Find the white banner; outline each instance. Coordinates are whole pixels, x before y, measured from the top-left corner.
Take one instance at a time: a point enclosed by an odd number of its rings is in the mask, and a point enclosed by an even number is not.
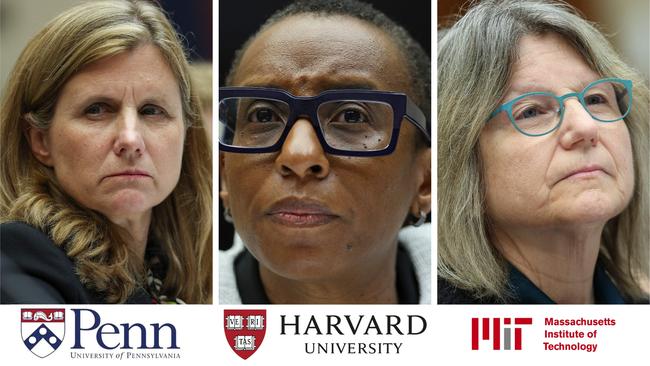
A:
[[[2,305],[0,309],[0,355],[4,364],[93,365],[123,363],[136,363],[141,365],[178,364],[253,365],[365,365],[434,364],[441,361],[459,364],[516,365],[589,363],[596,365],[631,360],[648,360],[648,332],[650,328],[650,307],[646,305],[604,306],[516,306],[512,305],[450,306],[446,305],[380,306],[231,306],[210,305],[164,306],[129,306],[115,305],[93,306],[24,306]],[[236,340],[226,337],[227,320],[223,311],[244,311],[267,310],[265,315],[245,315],[241,332],[251,331],[248,336],[242,333],[239,348],[252,353],[245,359],[239,356],[230,344]],[[61,325],[38,318],[39,324],[34,325],[34,315],[29,325],[23,312],[49,316],[46,309],[61,309],[65,311],[64,332],[56,329]],[[58,348],[42,357],[32,349],[51,350],[50,339]],[[43,325],[48,329],[39,331],[39,325]]]

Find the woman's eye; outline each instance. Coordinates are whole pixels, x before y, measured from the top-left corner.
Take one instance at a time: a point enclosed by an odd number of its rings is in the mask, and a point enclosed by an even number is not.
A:
[[[347,122],[362,122],[363,120],[363,116],[359,111],[353,110],[346,110],[344,113],[344,120]]]
[[[538,116],[539,112],[537,109],[533,108],[531,108],[524,110],[522,113],[522,117],[525,118],[532,118]]]
[[[249,116],[249,120],[252,122],[259,122],[263,123],[280,121],[280,119],[273,109],[265,107],[261,107],[252,111]]]
[[[587,105],[602,104],[606,103],[607,102],[606,98],[600,95],[590,95],[585,97],[585,101]]]
[[[141,109],[140,113],[147,116],[161,116],[166,114],[164,110],[162,108],[152,105],[147,105],[142,108]]]
[[[529,107],[520,112],[515,115],[515,119],[519,120],[522,119],[526,119],[538,117],[541,113],[542,114],[540,110],[536,107]]]
[[[105,104],[101,103],[93,103],[84,110],[85,114],[92,117],[96,117],[107,112],[108,108]]]
[[[359,123],[368,122],[369,120],[368,116],[361,110],[354,108],[346,108],[337,114],[332,120],[333,122],[354,123]]]

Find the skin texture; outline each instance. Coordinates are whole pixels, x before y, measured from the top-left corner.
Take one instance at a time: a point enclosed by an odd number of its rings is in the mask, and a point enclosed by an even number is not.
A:
[[[97,61],[83,68],[66,83],[59,96],[50,128],[46,131],[31,127],[28,134],[33,153],[42,163],[53,168],[57,179],[65,191],[80,204],[103,214],[112,222],[125,228],[132,236],[135,252],[143,257],[151,215],[151,209],[167,198],[179,180],[185,133],[180,93],[176,79],[157,48],[151,45],[142,45],[133,50]]]
[[[517,132],[510,123],[505,112],[489,121],[479,139],[480,151],[483,160],[488,213],[493,225],[493,235],[498,249],[539,287],[556,302],[573,303],[593,302],[592,280],[603,228],[607,221],[622,212],[632,197],[634,186],[633,158],[629,133],[624,121],[601,123],[593,119],[575,97],[565,100],[565,115],[559,129],[545,136],[529,137]],[[555,33],[538,36],[528,35],[520,40],[519,60],[515,64],[509,89],[502,103],[526,92],[548,91],[558,95],[580,91],[589,83],[601,78],[566,41]],[[595,166],[601,169],[587,173],[571,174],[582,168]]]
[[[391,303],[397,302],[395,283],[395,263],[398,233],[409,211],[419,217],[421,211],[430,212],[430,149],[415,147],[417,129],[409,123],[403,122],[396,151],[389,156],[368,158],[333,156],[325,154],[309,121],[301,118],[292,128],[280,152],[265,154],[221,154],[221,195],[225,206],[231,209],[237,231],[250,251],[259,261],[262,282],[271,301],[277,303]],[[393,41],[379,29],[351,17],[300,15],[286,18],[262,32],[248,48],[235,75],[234,86],[261,86],[281,88],[299,96],[312,96],[329,89],[361,87],[410,93],[406,65]],[[284,225],[269,214],[271,206],[285,198],[315,201],[332,212],[324,224],[307,227]]]

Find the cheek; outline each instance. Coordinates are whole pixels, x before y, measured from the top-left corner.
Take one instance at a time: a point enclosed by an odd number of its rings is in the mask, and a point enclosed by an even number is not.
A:
[[[626,127],[615,133],[610,134],[613,136],[610,151],[612,155],[618,171],[620,181],[619,185],[628,198],[631,198],[635,183],[634,158],[630,136],[628,129]]]
[[[546,176],[552,156],[553,151],[538,143],[530,144],[520,138],[509,139],[505,138],[494,139],[481,137],[479,148],[482,160],[486,191],[487,206],[490,216],[494,217],[513,211],[539,206],[547,196],[549,189],[546,180]]]
[[[50,144],[54,170],[57,175],[64,176],[71,178],[70,173],[78,178],[98,170],[102,162],[102,157],[105,153],[110,148],[108,140],[95,133],[90,133],[80,128],[71,128],[75,126],[70,126],[70,128],[52,128],[50,138]]]
[[[153,160],[157,167],[157,171],[164,176],[165,184],[174,187],[179,178],[180,174],[184,150],[185,131],[181,128],[171,128],[166,131],[151,134],[149,141],[148,148]]]
[[[265,202],[274,197],[280,198],[280,193],[275,191],[278,185],[271,181],[273,165],[271,161],[262,156],[256,156],[256,154],[226,154],[223,159],[221,173],[225,186],[221,188],[228,192],[228,203],[231,209],[231,212],[238,226],[246,225],[251,221],[248,216],[254,216],[258,210],[262,209]]]

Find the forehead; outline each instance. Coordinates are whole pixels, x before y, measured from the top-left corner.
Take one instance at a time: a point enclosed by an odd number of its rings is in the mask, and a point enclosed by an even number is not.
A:
[[[176,96],[180,93],[176,77],[160,51],[155,45],[145,44],[123,52],[97,60],[83,67],[69,79],[63,87],[62,93],[71,92],[77,93],[81,96],[85,95],[91,91],[99,91],[105,94],[120,90],[127,86],[135,87],[139,90],[161,95]]]
[[[311,14],[300,14],[283,19],[264,30],[254,39],[246,50],[235,73],[233,81],[233,85],[266,86],[281,88],[297,94],[310,95],[326,89],[359,87],[406,92],[408,84],[408,74],[404,57],[395,43],[385,32],[370,23],[347,16],[319,16]]]
[[[517,92],[524,92],[531,88],[541,91],[546,90],[557,92],[562,89],[580,90],[589,83],[599,78],[598,73],[593,70],[574,46],[561,36],[555,33],[549,33],[540,35],[526,35],[521,38],[518,45],[518,58],[513,66],[510,89]]]

